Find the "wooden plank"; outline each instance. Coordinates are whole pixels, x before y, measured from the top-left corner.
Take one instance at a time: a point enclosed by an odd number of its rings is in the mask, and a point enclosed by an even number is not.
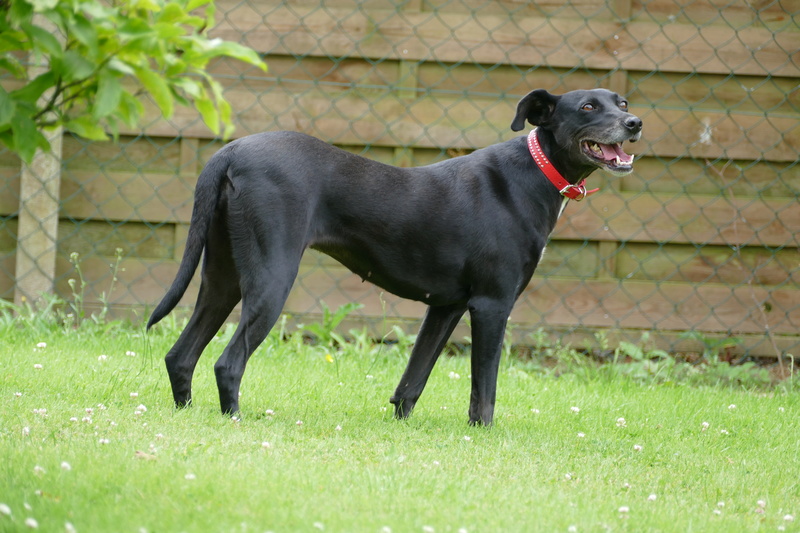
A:
[[[700,2],[692,0],[633,0],[634,16],[667,23],[681,22],[705,26],[709,24],[714,24],[727,26],[733,29],[753,24],[763,24],[777,31],[792,23],[792,14],[787,11],[787,5],[780,2],[762,2],[756,3],[746,0],[705,0]]]
[[[643,194],[639,192],[615,192],[607,190],[585,202],[571,202],[552,236],[556,239],[579,240],[690,243],[694,242],[733,245],[797,246],[796,235],[800,234],[800,213],[793,198],[726,197],[703,195],[663,194]],[[62,215],[82,219],[128,220],[189,223],[193,198],[192,182],[169,175],[148,174],[144,185],[138,175],[126,173],[105,173],[100,175],[72,172],[62,182]]]
[[[654,280],[696,283],[720,283],[732,285],[754,284],[764,286],[790,286],[800,287],[800,273],[797,247],[774,250],[758,247],[745,247],[737,250],[729,246],[708,246],[674,245],[662,246],[646,243],[626,243],[616,257],[616,277],[623,279]]]
[[[393,147],[475,149],[513,138],[515,134],[508,129],[518,100],[516,96],[502,99],[477,97],[468,99],[450,94],[433,94],[411,101],[392,93],[376,99],[357,90],[310,88],[299,94],[277,85],[265,94],[257,95],[239,87],[225,92],[237,113],[234,119],[237,129],[234,137],[258,131],[283,130],[301,131],[341,145],[372,145]],[[796,116],[769,116],[720,111],[695,112],[685,109],[654,108],[635,103],[630,107],[645,123],[642,141],[625,149],[634,153],[665,157],[725,158],[747,160],[795,161],[800,150],[800,132]],[[197,112],[187,108],[178,108],[170,121],[157,120],[159,113],[151,104],[147,110],[146,133],[152,137],[184,136],[210,140],[214,136],[198,119]]]
[[[59,235],[58,250],[60,254],[68,257],[73,252],[78,252],[82,258],[96,255],[114,258],[116,249],[121,248],[125,257],[133,256],[142,259],[172,259],[175,246],[174,239],[175,232],[172,225],[167,224],[154,227],[152,225],[129,221],[123,224],[118,224],[103,220],[83,220],[77,223],[69,219],[61,219],[59,223]]]
[[[775,162],[744,160],[710,160],[694,158],[683,158],[672,160],[650,157],[641,157],[636,160],[634,172],[617,180],[622,190],[630,192],[648,191],[654,193],[692,194],[743,197],[791,198],[795,196],[800,188],[800,166],[795,161],[787,162]]]
[[[600,193],[583,202],[571,202],[555,229],[552,237],[558,239],[585,239],[606,241],[720,244],[738,246],[798,246],[797,236],[800,232],[800,209],[796,209],[796,201],[792,199],[778,199],[742,197],[732,199],[716,196],[686,195],[664,195],[633,193],[605,193]]]
[[[767,328],[758,307],[764,306],[770,309],[766,314],[770,330],[775,334],[796,335],[800,324],[800,293],[797,289],[742,286],[734,287],[710,283],[699,286],[692,284],[661,282],[586,280],[578,285],[572,280],[535,277],[512,312],[511,321],[548,326],[581,326],[591,328],[624,328],[670,330],[694,330],[712,332],[763,333]],[[312,271],[303,274],[290,295],[286,307],[288,313],[308,313],[319,309],[318,302],[322,300],[333,309],[351,301],[363,304],[362,314],[381,317],[385,312],[392,316],[419,317],[424,313],[424,304],[397,298],[346,272]]]
[[[226,14],[212,32],[214,36],[245,43],[264,53],[285,55],[350,57],[355,53],[374,60],[401,59],[418,61],[429,60],[458,63],[469,57],[471,62],[490,64],[547,65],[570,68],[580,64],[591,69],[727,73],[734,71],[743,75],[797,76],[797,61],[787,61],[787,56],[800,55],[800,33],[789,27],[779,33],[755,26],[737,29],[733,39],[730,27],[723,25],[698,26],[680,23],[665,25],[644,20],[625,25],[600,18],[577,19],[483,14],[479,19],[465,18],[463,14],[439,11],[434,14],[373,9],[357,11],[316,6],[265,6],[264,12],[255,11],[251,6],[220,1],[220,11]]]
[[[168,221],[189,222],[193,200],[193,189],[197,177],[180,179],[174,174],[163,174],[149,173],[144,176],[137,173],[74,171],[65,175],[61,185],[61,195],[62,199],[61,212],[62,216],[80,219],[101,219],[111,221],[120,221],[131,220],[158,222]]]
[[[578,324],[587,327],[608,327],[665,330],[693,330],[709,332],[752,333],[766,333],[767,327],[759,308],[766,307],[769,330],[775,334],[796,335],[800,324],[800,291],[792,288],[770,288],[755,286],[728,286],[710,283],[699,285],[667,282],[617,281],[602,281],[588,280],[577,286],[572,282],[552,278],[542,279],[535,278],[525,292],[527,300],[516,306],[511,319],[517,322],[568,326]]]
[[[131,257],[126,257],[121,261],[114,290],[110,297],[110,302],[116,305],[139,306],[148,306],[151,310],[160,300],[173,280],[177,269],[176,263],[159,260],[150,260]],[[111,265],[115,261],[114,257],[94,255],[90,257],[80,257],[81,272],[88,284],[84,297],[87,305],[96,303],[103,291],[108,291],[111,285]],[[72,295],[68,280],[77,276],[67,254],[59,254],[57,261],[57,279],[55,292],[65,299],[71,299]],[[199,285],[199,276],[196,276],[185,296],[181,300],[179,305],[186,306],[194,305]]]

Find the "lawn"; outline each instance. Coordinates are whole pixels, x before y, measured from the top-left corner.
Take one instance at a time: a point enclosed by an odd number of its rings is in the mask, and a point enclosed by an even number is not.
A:
[[[67,330],[5,325],[0,351],[0,531],[68,531],[89,532],[392,532],[797,531],[800,524],[800,399],[791,382],[758,387],[735,385],[692,385],[680,380],[635,378],[620,365],[555,373],[534,362],[503,356],[494,428],[468,427],[469,360],[463,356],[441,358],[410,421],[394,421],[388,400],[404,368],[408,344],[380,345],[358,336],[340,349],[305,343],[300,334],[271,335],[251,359],[242,387],[242,414],[237,420],[220,415],[212,366],[231,330],[221,332],[197,367],[193,408],[174,410],[162,358],[180,330],[168,323],[152,333],[115,325]]]

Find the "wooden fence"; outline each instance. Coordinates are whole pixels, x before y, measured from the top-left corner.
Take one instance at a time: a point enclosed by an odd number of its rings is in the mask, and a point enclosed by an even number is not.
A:
[[[787,12],[785,3],[760,4],[746,1],[586,0],[570,3],[466,0],[242,2],[218,0],[218,23],[213,35],[245,43],[266,55],[268,74],[231,62],[218,62],[211,67],[236,111],[237,136],[277,129],[301,130],[373,159],[405,166],[429,163],[514,137],[509,128],[517,98],[538,87],[557,92],[600,86],[625,94],[645,125],[643,140],[628,149],[639,155],[632,175],[619,179],[596,173],[590,179],[602,192],[583,203],[570,203],[535,277],[511,315],[521,337],[540,327],[576,342],[599,330],[636,339],[645,330],[662,346],[674,350],[697,348],[680,333],[694,330],[712,337],[741,336],[740,349],[754,356],[798,352],[800,321],[800,263],[798,254],[800,170],[800,91],[800,12]],[[111,300],[116,309],[144,310],[158,301],[175,273],[188,226],[194,182],[204,162],[221,146],[192,111],[181,109],[167,122],[151,107],[144,129],[125,132],[119,143],[86,143],[65,133],[57,199],[34,211],[28,186],[44,188],[41,177],[25,178],[15,157],[0,153],[0,297],[21,301],[27,276],[49,279],[61,297],[70,298],[69,278],[76,276],[68,255],[78,252],[90,302],[110,286],[110,267],[117,247],[125,254]],[[308,252],[285,310],[295,315],[320,313],[320,300],[333,308],[351,300],[365,304],[357,315],[383,335],[391,322],[418,320],[425,307],[381,293],[326,257]],[[57,219],[57,255],[51,267],[19,232],[32,213],[36,220]],[[182,303],[193,304],[194,291]]]

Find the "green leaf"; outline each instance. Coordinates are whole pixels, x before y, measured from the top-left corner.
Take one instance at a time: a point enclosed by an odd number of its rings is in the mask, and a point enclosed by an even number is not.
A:
[[[143,104],[130,93],[126,91],[123,91],[115,116],[122,120],[127,125],[130,127],[135,127],[144,111]]]
[[[9,19],[12,27],[17,28],[24,22],[29,22],[33,15],[33,6],[25,1],[14,1],[10,3],[10,8],[8,12]]]
[[[104,141],[108,139],[108,136],[104,129],[92,118],[85,115],[83,115],[75,119],[65,122],[65,128],[70,131],[86,139]]]
[[[172,94],[169,86],[165,79],[157,73],[147,69],[137,68],[135,72],[137,77],[144,87],[151,95],[166,119],[173,115],[173,107],[174,103]]]
[[[30,39],[33,44],[33,49],[47,53],[52,57],[61,57],[63,53],[62,45],[52,33],[36,25],[28,23],[23,23],[22,28],[25,33]]]
[[[252,65],[257,66],[264,71],[268,69],[257,52],[252,49],[234,42],[218,39],[214,39],[207,41],[201,37],[193,37],[193,39],[201,50],[200,54],[207,58],[223,56],[231,57]]]
[[[205,5],[212,4],[210,7],[214,7],[213,6],[212,0],[189,0],[189,1],[186,7],[186,12],[191,11],[196,9]]]
[[[65,53],[61,61],[53,61],[52,66],[53,70],[57,72],[66,82],[79,81],[89,78],[95,70],[95,64],[83,57],[77,51],[71,50]]]
[[[73,16],[67,19],[67,25],[70,32],[80,43],[87,47],[90,53],[94,56],[98,56],[98,37],[96,29],[89,20],[79,13],[75,13]]]
[[[10,123],[15,113],[16,105],[9,95],[1,85],[0,88],[0,128]]]
[[[219,114],[213,102],[208,98],[200,98],[195,100],[195,105],[198,111],[200,112],[204,122],[209,129],[215,134],[219,134]]]
[[[24,78],[26,75],[26,69],[21,65],[17,59],[12,56],[5,57],[0,57],[0,70],[5,70],[9,73],[16,78]]]
[[[107,116],[115,111],[119,104],[122,91],[122,87],[118,78],[108,70],[104,69],[100,74],[98,78],[98,86],[93,105],[92,114],[95,119],[102,118]]]
[[[28,0],[30,4],[32,4],[35,10],[39,12],[54,9],[58,4],[58,0]]]
[[[31,162],[36,151],[36,148],[41,147],[47,150],[50,146],[47,140],[38,129],[36,125],[31,118],[18,112],[15,116],[11,124],[14,147],[14,151],[27,163]]]
[[[35,104],[44,92],[55,85],[56,81],[56,77],[52,70],[38,76],[26,85],[12,92],[11,95],[14,99],[32,104]]]

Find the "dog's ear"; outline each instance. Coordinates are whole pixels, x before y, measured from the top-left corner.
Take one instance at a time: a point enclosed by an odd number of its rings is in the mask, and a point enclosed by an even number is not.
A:
[[[515,117],[511,125],[512,131],[521,131],[525,126],[526,120],[535,126],[547,126],[550,119],[555,109],[559,96],[550,94],[549,92],[543,89],[538,89],[531,92],[521,99],[518,104]]]

